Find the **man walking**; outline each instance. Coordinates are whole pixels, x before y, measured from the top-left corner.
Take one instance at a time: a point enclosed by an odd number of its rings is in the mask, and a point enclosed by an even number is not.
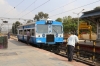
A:
[[[67,51],[68,57],[68,61],[72,61],[73,59],[73,55],[75,46],[76,45],[74,44],[79,42],[79,40],[77,36],[72,33],[74,32],[70,32],[69,35],[67,42]]]

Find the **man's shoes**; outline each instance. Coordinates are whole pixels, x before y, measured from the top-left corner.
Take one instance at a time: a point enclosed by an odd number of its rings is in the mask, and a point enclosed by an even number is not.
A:
[[[67,60],[70,62],[74,62],[76,60]]]
[[[27,45],[29,45],[28,43]]]
[[[70,62],[71,62],[71,60],[67,60]]]

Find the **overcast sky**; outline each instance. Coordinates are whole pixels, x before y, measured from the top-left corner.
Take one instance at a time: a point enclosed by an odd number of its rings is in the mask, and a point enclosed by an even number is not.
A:
[[[61,18],[65,16],[69,16],[69,15],[73,17],[77,17],[77,14],[74,13],[78,13],[82,11],[82,9],[86,9],[83,11],[86,11],[93,10],[95,7],[100,6],[100,0],[0,0],[0,17],[15,18],[20,18],[29,19],[33,19],[35,14],[36,14],[41,11],[45,12],[43,13],[48,13],[50,18],[54,20],[59,17],[61,17]],[[11,20],[10,21],[12,20],[13,23],[15,21],[11,19],[3,19],[4,20],[9,20],[7,21]],[[80,13],[80,17],[82,14],[83,13]],[[22,22],[24,22],[23,20]]]

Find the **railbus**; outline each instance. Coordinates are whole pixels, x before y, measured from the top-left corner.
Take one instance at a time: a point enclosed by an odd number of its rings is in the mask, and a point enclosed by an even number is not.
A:
[[[18,31],[17,38],[18,36],[18,41],[22,41],[26,42],[27,41],[27,37],[26,32],[29,31],[31,35],[31,37],[29,41],[31,44],[34,44],[38,46],[48,45],[48,46],[52,47],[52,45],[54,45],[58,46],[62,44],[63,44],[63,27],[62,22],[55,21],[50,19],[46,19],[48,20],[43,20],[37,21],[33,23],[26,24],[24,25],[18,26],[17,33]]]

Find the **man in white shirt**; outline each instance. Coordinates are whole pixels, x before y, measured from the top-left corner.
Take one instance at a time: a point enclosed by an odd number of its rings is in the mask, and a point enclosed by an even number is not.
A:
[[[73,56],[75,45],[75,44],[79,42],[79,40],[77,36],[72,33],[74,32],[70,32],[69,35],[68,39],[67,40],[67,49],[68,61],[72,61],[73,60]]]

